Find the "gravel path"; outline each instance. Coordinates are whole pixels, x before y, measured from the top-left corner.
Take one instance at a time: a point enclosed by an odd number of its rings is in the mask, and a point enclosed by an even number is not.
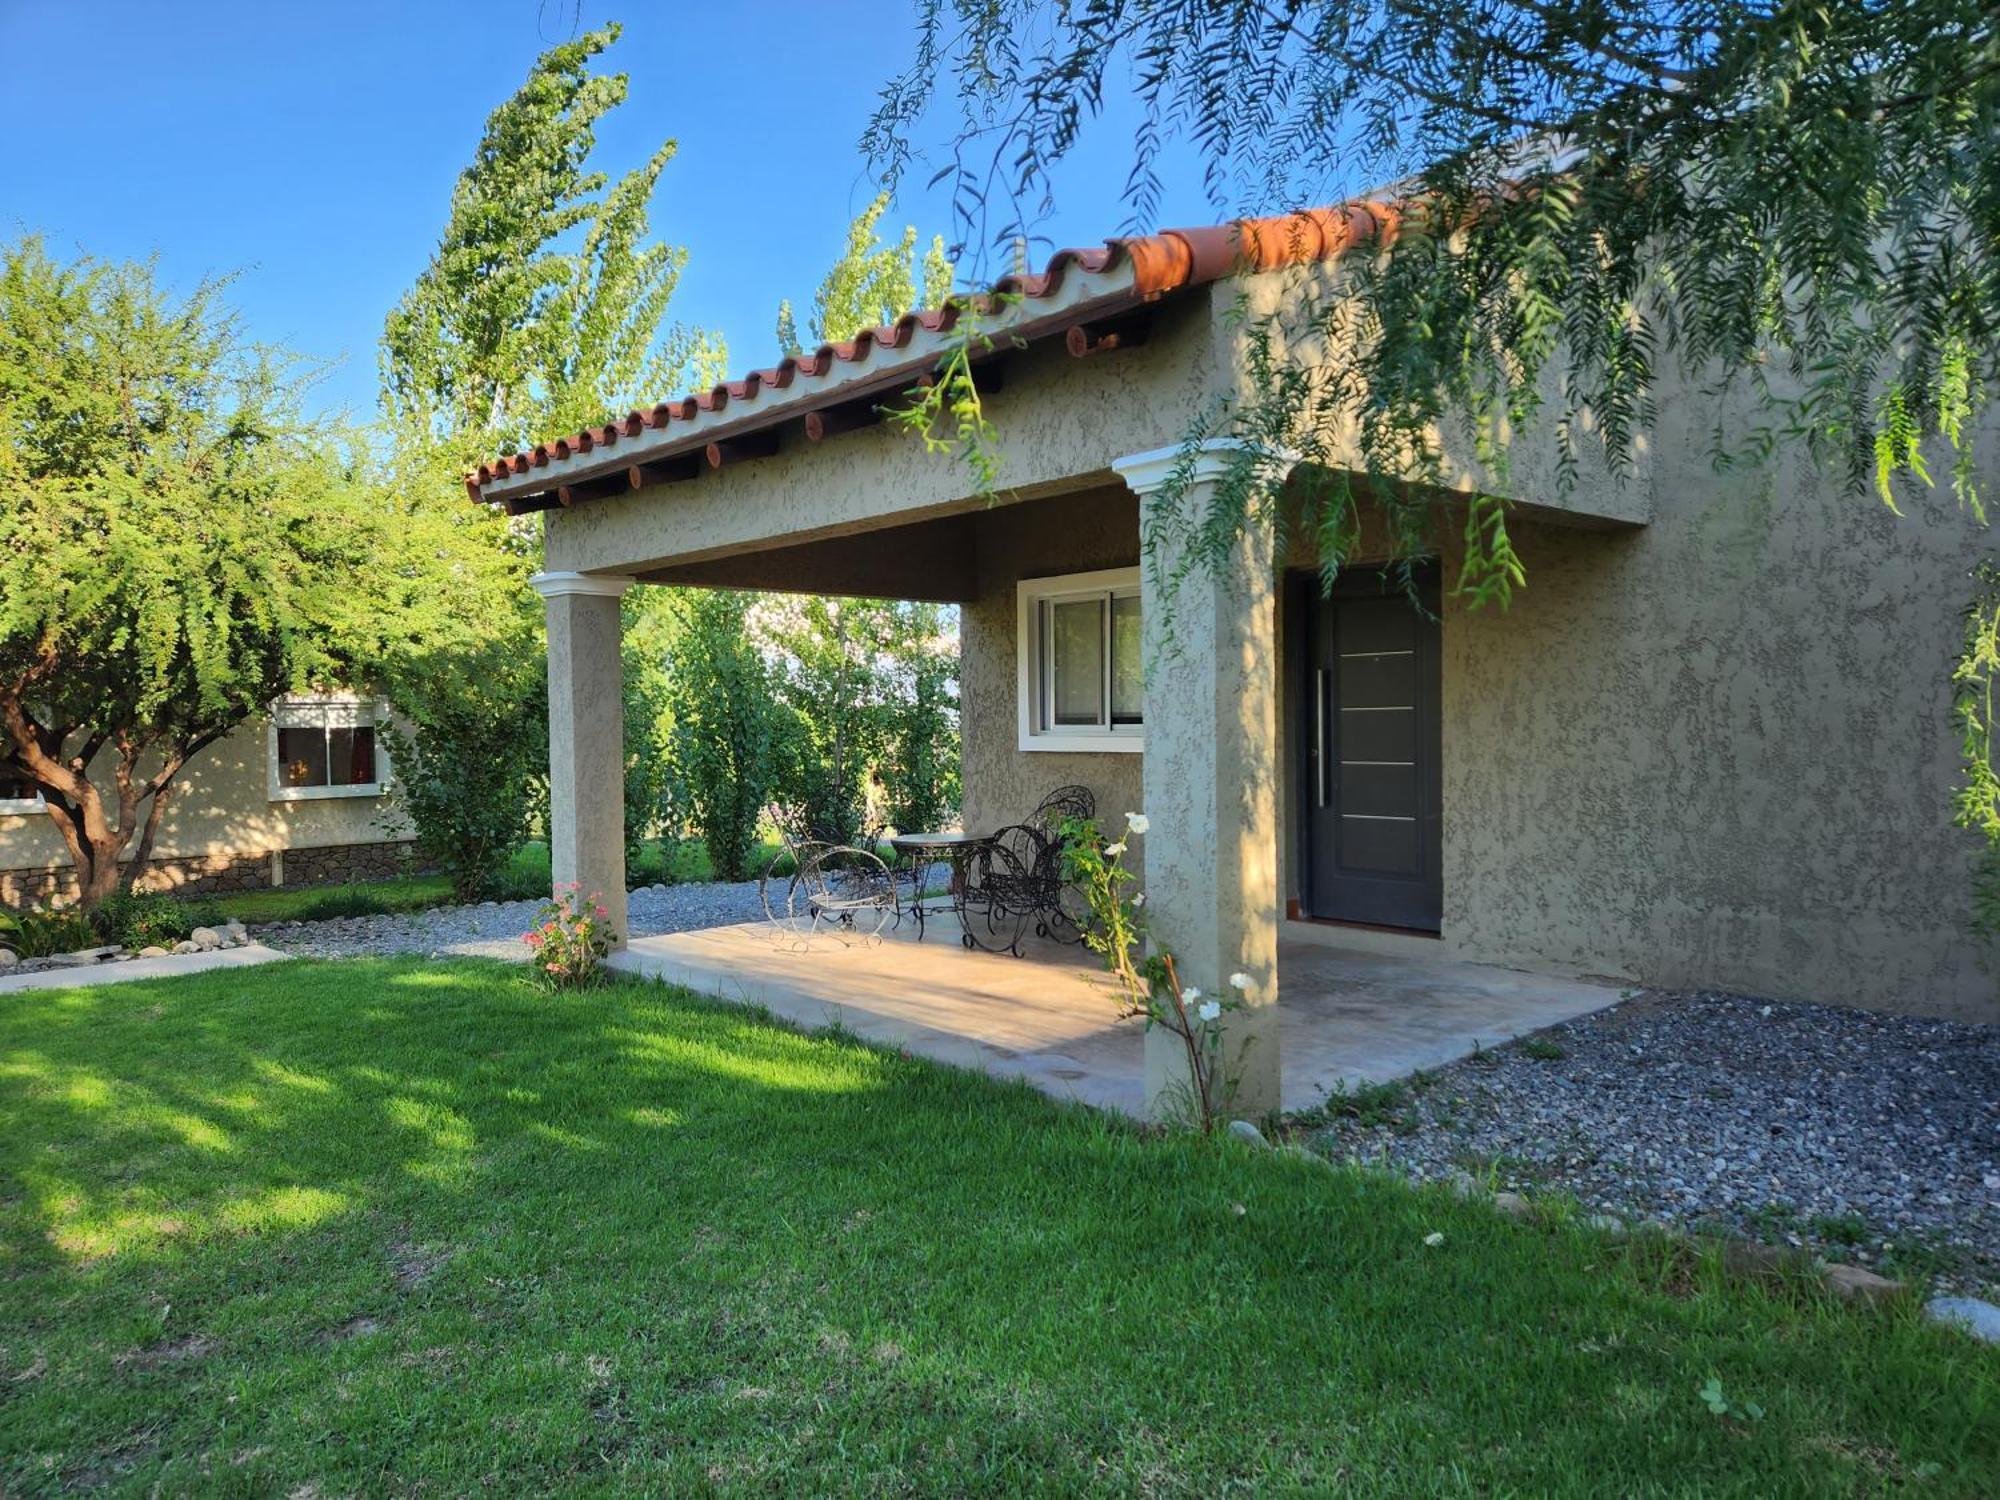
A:
[[[1495,1187],[1572,1194],[1591,1210],[1723,1228],[1813,1248],[1834,1259],[1887,1265],[1966,1289],[2000,1287],[2000,1028],[1713,994],[1643,991],[1621,1005],[1427,1075],[1405,1089],[1337,1103],[1319,1144],[1336,1156],[1355,1156],[1431,1180],[1491,1171]]]
[[[528,953],[520,938],[540,913],[539,899],[431,909],[416,913],[253,925],[253,938],[290,956],[322,958],[401,955],[474,956],[524,961]],[[657,935],[760,919],[763,914],[756,881],[736,883],[699,883],[638,888],[629,894],[630,928],[633,936]]]

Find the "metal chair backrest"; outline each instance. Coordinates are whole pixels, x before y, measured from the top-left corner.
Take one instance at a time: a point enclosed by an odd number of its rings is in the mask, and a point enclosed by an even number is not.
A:
[[[1080,785],[1069,785],[1058,788],[1047,795],[1025,821],[1052,842],[1060,842],[1062,824],[1068,820],[1087,820],[1095,817],[1095,797],[1088,787]]]

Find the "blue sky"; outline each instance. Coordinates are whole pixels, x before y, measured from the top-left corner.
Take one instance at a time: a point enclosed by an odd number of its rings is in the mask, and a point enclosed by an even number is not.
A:
[[[0,57],[8,60],[0,116],[0,237],[40,230],[57,254],[136,259],[157,252],[168,280],[182,288],[209,274],[241,272],[232,296],[256,336],[345,362],[318,388],[325,405],[374,414],[374,346],[384,315],[422,267],[444,221],[450,193],[491,109],[515,89],[538,51],[572,35],[572,7],[561,0],[487,0],[483,3],[113,3],[0,1]],[[626,32],[604,63],[631,76],[630,100],[600,128],[597,164],[614,173],[638,164],[662,138],[681,143],[654,204],[654,231],[691,252],[672,316],[724,332],[735,369],[770,362],[777,299],[809,300],[851,217],[874,193],[856,146],[881,80],[904,66],[914,38],[909,0],[766,0],[762,3],[603,5],[584,0],[582,27],[619,18]],[[1057,244],[1091,243],[1120,227],[1129,125],[1114,115],[1064,176],[1050,233]],[[1172,184],[1160,220],[1174,225],[1214,219],[1193,171]],[[897,221],[950,234],[946,202],[917,196],[897,204]]]

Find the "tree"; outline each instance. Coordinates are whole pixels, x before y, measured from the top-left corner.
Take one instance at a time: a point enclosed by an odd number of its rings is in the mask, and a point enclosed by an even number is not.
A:
[[[1717,464],[1757,464],[1788,443],[1894,507],[1933,486],[1930,456],[1946,452],[1955,501],[1983,520],[1974,435],[1988,433],[2000,343],[2000,13],[1984,0],[1405,0],[1390,4],[1217,5],[1201,0],[1049,7],[1031,0],[927,0],[912,66],[887,89],[863,142],[892,188],[916,155],[912,133],[952,82],[962,111],[946,170],[963,239],[1019,242],[1051,207],[1053,172],[1086,132],[1123,66],[1140,109],[1126,198],[1132,228],[1152,220],[1170,143],[1195,153],[1216,206],[1263,212],[1396,183],[1370,254],[1348,256],[1334,288],[1307,308],[1326,355],[1306,370],[1272,360],[1274,321],[1251,323],[1253,386],[1242,400],[1203,415],[1199,429],[1288,446],[1313,461],[1301,521],[1316,535],[1328,585],[1357,538],[1357,491],[1325,433],[1358,433],[1362,469],[1404,560],[1432,547],[1440,430],[1464,423],[1490,469],[1505,477],[1504,431],[1550,422],[1569,483],[1585,419],[1619,474],[1653,413],[1655,372],[1671,363],[1741,401],[1749,422],[1713,433]],[[1200,522],[1181,522],[1177,485],[1149,501],[1149,538],[1183,543],[1165,588],[1222,558],[1247,525],[1285,525],[1259,464],[1246,455]],[[1473,603],[1505,602],[1526,577],[1509,539],[1506,502],[1489,493],[1468,504],[1459,592]],[[993,484],[991,437],[969,379],[952,378],[950,364],[904,424],[972,457],[980,484]],[[1969,766],[1958,817],[1997,848],[1991,736],[1968,726]]]
[[[1210,419],[1245,436],[1314,447],[1338,419],[1357,424],[1369,474],[1401,481],[1437,477],[1439,417],[1467,413],[1492,462],[1505,465],[1493,434],[1541,412],[1546,372],[1559,371],[1552,419],[1565,446],[1587,412],[1622,468],[1665,355],[1749,393],[1763,416],[1745,446],[1717,433],[1717,460],[1740,461],[1795,437],[1882,497],[1930,484],[1923,442],[1944,440],[1959,501],[1977,509],[1971,446],[2000,358],[2000,22],[1982,0],[1403,0],[1393,5],[1214,6],[1199,0],[1052,8],[1026,0],[934,0],[924,9],[915,64],[889,90],[864,142],[893,185],[913,154],[909,131],[954,76],[964,113],[948,174],[962,231],[1013,241],[1049,206],[1051,173],[1089,126],[1115,66],[1130,64],[1141,115],[1126,198],[1135,222],[1151,218],[1164,148],[1178,133],[1202,160],[1216,204],[1268,209],[1392,182],[1402,216],[1377,257],[1351,256],[1337,293],[1316,310],[1328,361],[1304,380],[1269,371],[1253,398]],[[1499,499],[1473,504],[1461,588],[1476,600],[1504,600],[1520,578]],[[1307,517],[1336,561],[1354,538],[1353,494],[1332,484],[1313,497]],[[1248,466],[1196,544],[1209,555],[1260,508]],[[1421,485],[1380,486],[1406,540],[1425,536]]]
[[[628,591],[622,602],[623,740],[625,759],[625,834],[629,869],[637,869],[643,841],[660,833],[677,834],[684,810],[684,795],[675,775],[672,692],[667,666],[678,650],[683,610],[679,589],[650,587]],[[672,875],[672,859],[667,860],[667,874]]]
[[[893,684],[885,717],[879,775],[885,789],[887,820],[900,831],[938,830],[959,809],[961,781],[959,726],[957,608],[923,603],[902,606],[888,655]]]
[[[764,660],[746,625],[754,597],[737,591],[694,589],[682,595],[683,618],[677,651],[668,663],[676,765],[695,824],[707,847],[716,877],[733,880],[748,878],[759,820],[770,788],[778,725]]]
[[[823,280],[814,298],[814,313],[808,332],[813,346],[848,339],[863,328],[885,325],[918,306],[937,307],[950,295],[954,272],[941,235],[933,237],[918,268],[916,228],[908,225],[896,245],[884,245],[875,231],[893,196],[884,191],[849,225],[844,251]],[[790,300],[780,303],[776,329],[781,350],[790,356],[802,353]]]
[[[383,663],[462,642],[482,626],[474,600],[492,572],[487,556],[388,498],[338,431],[300,415],[295,361],[246,341],[214,281],[178,298],[159,287],[152,264],[56,263],[32,236],[0,251],[0,690],[0,769],[35,784],[75,866],[83,905],[94,908],[144,869],[179,777],[193,757],[286,691],[375,680]]]
[[[614,25],[551,49],[537,60],[520,89],[492,113],[472,161],[458,179],[447,224],[425,270],[386,321],[381,352],[384,414],[394,436],[398,485],[520,560],[505,593],[513,608],[505,628],[462,654],[432,656],[426,679],[408,682],[400,707],[413,726],[400,747],[412,759],[407,806],[427,850],[450,870],[460,895],[484,894],[543,806],[547,771],[544,647],[540,606],[522,583],[539,555],[539,536],[466,504],[460,476],[479,460],[718,376],[727,356],[719,339],[666,322],[686,251],[649,241],[651,196],[676,147],[670,140],[616,183],[589,167],[597,122],[627,97],[626,77],[594,73],[590,65],[620,34]],[[643,828],[660,797],[658,758],[633,758],[626,795]],[[654,715],[652,704],[625,705],[635,735]],[[657,736],[633,747],[658,756]]]
[[[687,253],[683,248],[647,243],[651,197],[678,144],[670,139],[616,185],[589,167],[597,122],[627,98],[627,77],[592,73],[590,63],[617,40],[621,28],[612,25],[551,49],[538,58],[521,87],[489,117],[481,142],[455,187],[450,216],[428,266],[386,321],[381,354],[384,411],[397,425],[476,457],[507,451],[649,399],[726,363],[726,351],[708,334],[664,322]]]

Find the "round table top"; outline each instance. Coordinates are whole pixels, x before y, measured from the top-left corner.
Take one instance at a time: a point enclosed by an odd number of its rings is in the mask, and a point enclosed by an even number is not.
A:
[[[930,848],[982,843],[990,841],[990,835],[970,835],[963,833],[930,832],[902,834],[888,840],[893,848]]]

